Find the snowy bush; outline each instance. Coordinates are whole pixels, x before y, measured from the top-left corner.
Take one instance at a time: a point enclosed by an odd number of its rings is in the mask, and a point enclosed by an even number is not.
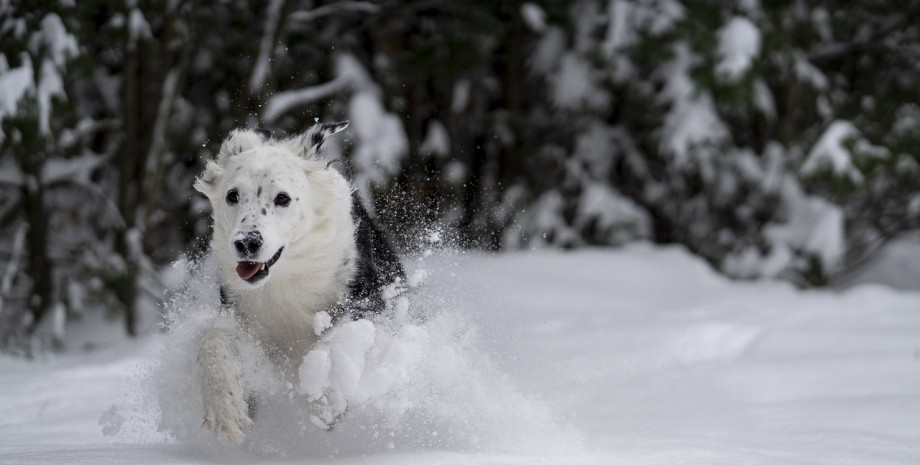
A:
[[[116,316],[131,335],[153,329],[162,296],[162,272],[179,254],[207,243],[207,203],[191,192],[192,180],[232,127],[260,127],[287,134],[303,131],[317,120],[353,120],[349,133],[327,148],[334,167],[347,173],[400,246],[412,250],[414,237],[435,227],[463,246],[491,249],[620,245],[634,240],[681,244],[730,276],[749,279],[779,277],[804,285],[825,285],[869,259],[889,240],[920,227],[920,91],[916,85],[920,26],[901,13],[917,6],[915,0],[891,10],[860,1],[836,5],[754,2],[590,0],[460,5],[455,2],[272,2],[259,3],[113,2],[91,8],[71,2],[5,2],[0,12],[0,346],[67,343],[61,332],[79,317],[93,313]]]

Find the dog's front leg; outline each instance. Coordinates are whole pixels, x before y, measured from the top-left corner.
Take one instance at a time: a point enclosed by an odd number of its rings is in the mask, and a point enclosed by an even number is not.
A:
[[[202,426],[215,432],[219,440],[225,444],[239,444],[244,438],[243,428],[253,423],[247,414],[247,403],[243,395],[239,377],[239,364],[230,335],[216,330],[208,333],[202,340],[197,356],[200,376],[199,380],[204,410],[204,422]]]

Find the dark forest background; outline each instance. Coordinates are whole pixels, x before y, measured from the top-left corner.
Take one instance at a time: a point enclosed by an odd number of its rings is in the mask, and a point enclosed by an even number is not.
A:
[[[403,250],[411,252],[422,232],[437,228],[461,247],[492,250],[552,247],[615,246],[637,240],[681,245],[727,275],[740,279],[781,278],[806,287],[831,284],[870,259],[885,242],[917,228],[920,212],[920,2],[647,1],[268,1],[10,1],[0,2],[0,346],[18,353],[59,345],[68,323],[100,312],[122,320],[129,335],[141,331],[138,315],[164,298],[164,271],[181,255],[202,249],[208,236],[208,204],[190,188],[195,177],[232,127],[264,127],[282,135],[305,131],[316,120],[352,120],[332,152]]]

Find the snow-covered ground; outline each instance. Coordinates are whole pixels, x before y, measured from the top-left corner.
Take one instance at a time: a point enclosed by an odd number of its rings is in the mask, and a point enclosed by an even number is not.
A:
[[[181,356],[168,335],[84,353],[74,352],[35,362],[0,357],[0,463],[152,463],[523,464],[818,464],[917,464],[920,454],[920,295],[867,284],[844,291],[801,291],[781,283],[735,283],[723,279],[681,249],[636,245],[617,250],[543,251],[495,256],[440,254],[407,264],[428,270],[429,278],[411,303],[432,315],[420,328],[427,334],[422,361],[416,360],[408,384],[424,379],[431,390],[399,387],[401,393],[416,396],[414,407],[428,409],[425,422],[405,413],[384,440],[361,432],[375,416],[358,410],[331,433],[291,424],[309,448],[219,448],[201,430],[183,444],[158,431],[159,416],[150,387],[173,361],[163,358]],[[449,416],[435,417],[440,403],[453,405]],[[198,422],[199,412],[188,412]]]

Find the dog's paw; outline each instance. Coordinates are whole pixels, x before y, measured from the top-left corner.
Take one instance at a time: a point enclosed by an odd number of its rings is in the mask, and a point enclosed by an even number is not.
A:
[[[218,440],[225,445],[234,445],[239,444],[244,440],[245,436],[243,429],[254,424],[247,414],[247,405],[240,396],[227,392],[218,399],[214,399],[205,406],[205,416],[202,427],[216,433]]]

